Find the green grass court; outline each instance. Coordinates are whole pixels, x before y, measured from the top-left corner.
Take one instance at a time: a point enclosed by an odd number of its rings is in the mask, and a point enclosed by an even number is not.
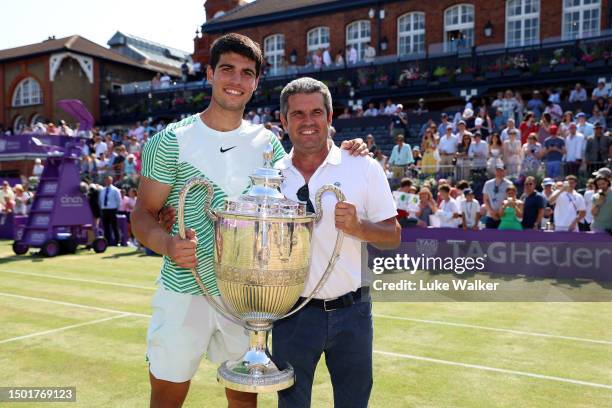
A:
[[[374,387],[370,407],[487,407],[612,407],[612,303],[375,303]],[[85,251],[50,259],[33,256],[13,256],[9,241],[0,241],[0,386],[77,386],[77,403],[54,403],[52,407],[148,407],[149,390],[147,365],[144,356],[150,303],[161,258],[145,256],[128,248],[112,248],[103,255]],[[214,365],[204,361],[194,380],[185,407],[223,407],[225,403],[223,388],[216,383]],[[330,381],[321,360],[313,392],[313,407],[333,407]],[[276,406],[275,395],[260,396],[260,407]],[[44,406],[48,404],[17,403],[15,407]]]

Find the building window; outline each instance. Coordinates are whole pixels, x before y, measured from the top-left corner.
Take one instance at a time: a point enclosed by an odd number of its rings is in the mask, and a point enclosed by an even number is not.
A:
[[[38,123],[44,123],[44,117],[37,113],[31,118],[30,125],[32,128]]]
[[[325,49],[330,46],[329,35],[329,27],[317,27],[307,32],[307,48],[308,52],[313,52],[319,49]]]
[[[27,121],[26,120],[23,116],[19,115],[15,119],[13,123],[13,133],[16,134],[21,134],[25,129],[27,125]]]
[[[445,51],[450,52],[469,50],[474,44],[474,23],[475,19],[474,12],[474,6],[467,4],[461,4],[451,7],[445,11],[444,22],[444,29],[445,35],[444,37]]]
[[[540,0],[508,0],[506,3],[506,47],[512,47],[523,46],[535,44],[539,42],[539,28],[540,6]]]
[[[563,5],[563,39],[577,39],[600,35],[600,11],[601,7],[600,0],[564,0]]]
[[[398,32],[398,55],[407,55],[417,53],[424,53],[425,49],[425,13],[419,12],[410,12],[399,17],[397,22]]]
[[[362,60],[366,44],[370,42],[371,40],[370,22],[366,20],[359,20],[361,21],[356,21],[348,25],[346,31],[346,44],[352,46],[356,49],[358,57],[357,58],[358,60]]]
[[[19,107],[32,105],[41,104],[43,100],[42,90],[39,84],[35,79],[31,78],[26,78],[19,83],[15,89],[13,94],[12,105],[14,107]]]
[[[264,43],[264,56],[270,67],[270,72],[273,74],[277,73],[283,68],[284,62],[284,34],[275,34],[265,38]]]

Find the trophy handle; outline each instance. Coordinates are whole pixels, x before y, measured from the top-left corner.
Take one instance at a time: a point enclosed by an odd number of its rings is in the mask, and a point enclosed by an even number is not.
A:
[[[204,207],[204,214],[213,222],[217,220],[217,217],[211,209],[211,205],[214,193],[213,185],[207,179],[200,177],[194,177],[188,181],[179,194],[179,200],[177,213],[179,233],[181,240],[186,238],[184,215],[184,210],[187,194],[191,188],[197,185],[202,185],[207,189]],[[189,269],[208,302],[220,313],[225,317],[241,326],[245,325],[238,316],[225,308],[218,303],[210,293],[202,281],[196,267]]]
[[[334,249],[325,271],[321,278],[309,296],[296,308],[281,318],[289,317],[304,307],[320,290],[327,281],[339,257],[344,235],[342,231],[338,230]],[[345,201],[345,196],[339,188],[330,184],[326,184],[318,190],[315,196],[315,223],[317,223],[321,220],[323,213],[321,202],[323,193],[332,192],[335,194],[338,201]]]

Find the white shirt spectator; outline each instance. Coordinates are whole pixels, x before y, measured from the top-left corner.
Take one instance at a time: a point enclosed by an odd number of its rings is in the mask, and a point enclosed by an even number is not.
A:
[[[586,190],[584,193],[584,199],[585,203],[586,215],[584,219],[587,223],[591,224],[593,221],[593,216],[591,212],[593,204],[593,197],[596,191],[594,190]]]
[[[509,140],[509,136],[508,134],[509,130],[513,129],[517,129],[517,130],[519,129],[515,127],[511,128],[507,127],[501,131],[500,137],[502,142]]]
[[[364,51],[364,61],[367,62],[373,62],[376,55],[376,50],[370,44]]]
[[[33,176],[38,177],[40,177],[41,176],[44,169],[44,165],[41,164],[41,160],[40,159],[36,159],[35,164],[33,167],[33,171],[32,172]]]
[[[555,231],[568,231],[570,226],[576,219],[579,211],[585,211],[586,209],[584,198],[580,194],[575,191],[570,192],[562,192],[556,200],[554,212]],[[574,231],[578,231],[578,227],[576,224]]]
[[[326,67],[328,67],[332,65],[332,59],[328,48],[323,53],[323,62]]]
[[[107,145],[104,141],[100,141],[95,147],[95,152],[96,158],[100,157],[100,154],[105,153],[107,152],[108,148],[107,149]]]
[[[463,200],[460,204],[460,212],[465,215],[466,225],[469,229],[476,225],[476,217],[480,209],[480,204],[476,199],[472,199],[472,201]]]
[[[588,122],[586,122],[583,124],[577,123],[577,132],[581,134],[586,138],[587,138],[594,135],[594,125]]]
[[[457,152],[458,142],[458,138],[454,135],[449,135],[447,134],[440,138],[438,147],[441,154],[442,153],[449,154],[453,154]]]
[[[378,111],[376,108],[372,107],[370,108],[369,108],[364,112],[364,116],[369,116],[373,117],[378,116]]]
[[[351,64],[356,64],[357,62],[358,56],[357,51],[355,47],[351,47],[349,51],[348,58],[348,63]]]
[[[561,103],[561,99],[560,92],[558,91],[553,91],[549,96],[548,101],[552,102],[555,104],[559,104]]]
[[[600,97],[605,98],[607,98],[609,93],[604,83],[604,85],[603,87],[597,86],[592,92],[592,99],[594,99],[594,100]]]
[[[487,144],[484,140],[480,140],[480,142],[473,141],[470,145],[468,152],[468,157],[472,159],[472,164],[474,168],[485,168],[487,160],[488,154],[488,148]]]
[[[583,88],[578,89],[573,89],[570,93],[569,99],[567,100],[571,103],[578,102],[586,102],[587,100],[587,94],[585,89]]]
[[[161,88],[167,88],[170,86],[171,78],[166,74],[165,74],[160,78],[161,84]]]
[[[565,160],[567,162],[573,162],[585,159],[584,158],[584,154],[586,146],[584,135],[577,133],[573,135],[568,135],[565,140],[566,151]]]
[[[448,202],[443,199],[436,214],[440,221],[440,227],[453,228],[457,228],[459,223],[459,218],[453,218],[454,214],[460,214],[460,209],[456,202],[453,198],[449,198]]]
[[[397,109],[397,108],[396,104],[391,103],[390,105],[385,106],[383,114],[386,115],[392,115],[396,113]]]

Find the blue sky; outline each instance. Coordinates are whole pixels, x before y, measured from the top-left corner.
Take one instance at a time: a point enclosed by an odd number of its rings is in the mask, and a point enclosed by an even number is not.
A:
[[[0,27],[0,50],[40,42],[53,34],[58,38],[78,34],[106,47],[106,43],[117,30],[135,35],[189,52],[193,52],[193,40],[196,30],[205,21],[204,0],[47,0],[0,0],[0,13],[2,20]]]

